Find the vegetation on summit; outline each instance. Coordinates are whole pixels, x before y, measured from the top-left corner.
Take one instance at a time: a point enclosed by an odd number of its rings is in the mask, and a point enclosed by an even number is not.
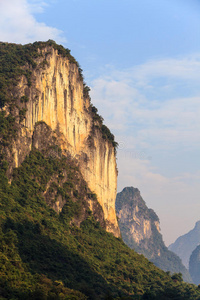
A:
[[[27,77],[27,84],[29,88],[31,85],[31,77],[33,69],[40,68],[44,68],[48,63],[46,59],[50,52],[46,52],[44,59],[40,65],[36,63],[37,58],[43,57],[42,50],[47,47],[50,47],[58,51],[59,55],[68,59],[70,63],[75,64],[77,67],[79,72],[80,78],[83,82],[83,95],[86,99],[87,97],[91,100],[89,94],[90,88],[86,84],[83,77],[82,70],[79,64],[71,54],[69,49],[67,49],[60,45],[58,45],[52,40],[45,42],[36,42],[32,44],[22,45],[15,44],[5,43],[0,42],[0,108],[2,108],[6,105],[8,105],[11,113],[16,109],[16,100],[13,96],[15,88],[19,82],[20,77],[23,75]],[[93,129],[91,133],[93,135],[95,127],[99,129],[104,139],[110,141],[116,151],[118,144],[115,140],[114,135],[110,131],[108,127],[103,123],[103,118],[99,115],[96,107],[91,103],[90,108],[90,112],[92,116],[93,120]],[[20,122],[23,121],[26,111],[25,107],[19,111],[19,118]],[[20,102],[26,104],[29,100],[27,96],[25,95],[21,97]]]
[[[7,173],[10,164],[7,158],[7,151],[17,136],[21,120],[24,116],[17,107],[19,102],[25,105],[28,100],[25,95],[20,99],[16,99],[14,91],[21,75],[26,75],[28,85],[31,85],[31,70],[36,67],[34,58],[40,55],[36,49],[48,45],[58,48],[60,55],[66,55],[75,63],[68,50],[64,50],[51,41],[44,43],[36,43],[24,46],[4,43],[0,43],[0,98],[1,108],[9,107],[7,111],[1,109],[0,114],[0,162],[1,166],[0,173],[0,299],[24,300],[29,299],[41,300],[66,299],[76,300],[127,299],[200,299],[200,291],[197,286],[184,283],[180,274],[171,275],[157,268],[142,255],[138,254],[126,246],[122,240],[105,231],[100,208],[95,195],[88,187],[83,179],[76,162],[68,154],[63,152],[56,143],[40,150],[33,148],[21,165],[21,166],[13,170],[8,180]],[[58,213],[51,208],[58,199],[63,205],[62,212]],[[88,199],[96,209],[94,213],[89,209]],[[105,135],[111,134],[103,127]],[[35,126],[47,126],[41,122]],[[14,110],[18,110],[18,116]]]

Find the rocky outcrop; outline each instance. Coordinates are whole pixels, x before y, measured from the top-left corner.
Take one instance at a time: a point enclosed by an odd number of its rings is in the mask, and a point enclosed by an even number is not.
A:
[[[40,122],[45,122],[56,134],[62,151],[68,151],[72,157],[78,161],[79,167],[84,179],[92,192],[96,193],[99,202],[103,210],[106,223],[106,229],[118,237],[120,234],[115,212],[115,204],[117,181],[116,154],[112,142],[104,138],[99,125],[99,121],[94,119],[91,112],[90,96],[84,92],[84,83],[77,64],[59,54],[57,49],[48,45],[38,50],[39,55],[34,60],[36,67],[32,68],[30,78],[26,76],[21,76],[17,86],[15,87],[14,94],[15,99],[18,99],[18,107],[24,120],[21,124],[18,132],[18,136],[13,143],[11,157],[13,154],[14,162],[14,167],[18,167],[23,161],[30,151],[32,147],[32,139],[34,134],[35,126]],[[38,148],[38,143],[34,141],[34,147]]]
[[[104,213],[102,208],[97,199],[95,194],[91,192],[80,171],[78,161],[73,159],[68,151],[62,151],[59,146],[57,135],[45,122],[38,122],[35,126],[34,132],[32,138],[32,145],[34,150],[32,152],[37,152],[37,151],[45,156],[47,160],[51,159],[55,164],[55,160],[62,161],[60,164],[60,169],[57,168],[57,172],[53,174],[49,174],[49,179],[42,191],[42,195],[48,205],[54,209],[58,213],[63,213],[63,208],[65,212],[67,207],[64,207],[67,202],[67,206],[77,205],[78,209],[78,213],[73,216],[70,222],[80,227],[81,222],[89,217],[92,210],[94,219],[99,222],[102,228],[106,228]]]
[[[159,219],[155,212],[147,207],[145,202],[140,195],[140,191],[136,188],[130,187],[126,187],[121,192],[117,194],[116,201],[116,210],[118,218],[122,238],[127,245],[131,248],[144,255],[157,266],[165,271],[169,271],[172,273],[177,273],[181,272],[185,281],[191,282],[191,278],[188,271],[186,269],[182,264],[180,259],[177,255],[172,252],[168,250],[163,241],[162,236],[160,232],[160,226]]]
[[[132,248],[139,247],[144,250],[151,253],[150,257],[154,257],[155,255],[159,255],[160,251],[155,246],[153,250],[151,243],[152,243],[152,237],[156,234],[160,235],[160,231],[159,220],[156,214],[150,209],[148,209],[145,203],[140,194],[140,192],[137,188],[129,187],[125,187],[122,192],[117,194],[116,201],[116,209],[117,215],[119,219],[119,224],[121,231],[122,237],[127,244]]]
[[[170,250],[177,254],[181,259],[186,268],[189,269],[189,260],[191,255],[193,251],[200,243],[200,221],[198,221],[197,223],[196,221],[195,227],[190,231],[184,235],[179,237],[175,242],[168,247],[169,249]]]

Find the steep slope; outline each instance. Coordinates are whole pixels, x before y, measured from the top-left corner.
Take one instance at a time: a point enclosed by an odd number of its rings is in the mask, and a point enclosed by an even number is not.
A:
[[[57,62],[70,65],[70,78],[79,74],[82,82],[81,70],[77,71],[78,65],[68,50],[50,41],[46,43],[36,43],[24,46],[4,43],[0,44],[0,209],[0,299],[31,300],[67,300],[135,299],[199,299],[200,291],[196,286],[184,283],[180,274],[169,275],[156,267],[143,256],[138,254],[126,246],[121,239],[114,236],[120,233],[112,217],[114,209],[110,210],[115,183],[108,182],[109,168],[116,170],[114,157],[116,144],[113,136],[91,104],[77,117],[79,109],[70,109],[74,119],[68,121],[79,126],[84,118],[85,113],[88,117],[88,125],[91,121],[90,133],[83,142],[80,128],[76,136],[76,128],[69,126],[69,136],[73,132],[75,144],[70,144],[67,133],[60,129],[63,123],[60,113],[56,118],[59,92],[55,84],[59,80],[61,64],[53,69],[57,75],[49,82],[48,77],[51,58],[55,58]],[[91,155],[97,163],[94,167],[99,177],[98,153],[102,153],[102,173],[99,179],[99,190],[93,189],[86,175],[89,170],[93,179],[92,162],[87,162]],[[35,84],[45,78],[43,84],[49,83],[50,95],[57,95],[49,98],[42,94],[40,85]],[[89,101],[88,88],[83,86],[83,102]],[[57,124],[55,128],[47,116],[43,119],[47,109]],[[110,167],[106,150],[110,153],[112,163]],[[74,90],[78,89],[77,85],[69,80]],[[48,103],[54,103],[52,110],[48,108]],[[106,167],[107,177],[103,178],[103,171]],[[73,104],[81,99],[71,99]],[[87,170],[83,169],[84,163]],[[109,200],[105,195],[110,195]],[[25,89],[22,82],[26,85]]]
[[[192,253],[189,260],[189,271],[191,275],[193,282],[198,285],[200,284],[200,246],[197,246],[193,252]]]
[[[138,189],[131,187],[125,187],[123,191],[117,194],[116,201],[116,210],[119,222],[119,226],[121,231],[122,238],[127,245],[138,252],[143,254],[158,267],[166,271],[174,272],[178,272],[182,273],[185,281],[191,282],[191,278],[188,271],[186,269],[182,264],[180,258],[172,252],[168,250],[163,241],[160,231],[159,219],[155,212],[147,207],[145,202],[142,198]]]
[[[16,135],[8,152],[6,158],[9,162],[9,172],[11,175],[13,167],[18,167],[29,153],[33,146],[38,148],[38,143],[32,144],[32,139],[36,124],[41,121],[45,122],[56,133],[59,138],[59,145],[62,150],[67,150],[70,155],[76,158],[78,162],[80,170],[91,191],[95,193],[104,213],[104,217],[107,231],[111,232],[116,236],[120,235],[115,212],[115,203],[117,180],[117,174],[115,148],[117,143],[114,141],[114,137],[106,126],[102,122],[102,118],[97,114],[97,110],[90,102],[90,98],[88,92],[89,88],[83,83],[82,71],[76,61],[70,54],[69,50],[57,45],[52,41],[44,43],[36,43],[24,46],[4,43],[0,43],[1,57],[0,84],[2,88],[0,96],[0,104],[2,111],[8,118],[12,118],[13,126],[13,130],[16,129]]]
[[[197,223],[196,221],[195,227],[185,235],[181,236],[172,244],[168,247],[169,249],[170,250],[177,254],[181,259],[186,268],[189,269],[189,260],[191,255],[193,251],[200,243],[200,221],[198,221]]]
[[[171,276],[156,267],[143,256],[138,254],[126,246],[121,239],[114,237],[111,233],[107,233],[100,225],[101,221],[96,222],[95,217],[88,208],[87,201],[90,195],[87,185],[83,180],[81,174],[78,170],[75,162],[65,155],[55,156],[43,149],[43,151],[33,150],[19,168],[15,169],[11,185],[7,180],[4,171],[0,169],[0,299],[36,299],[44,299],[51,300],[68,299],[81,300],[86,298],[91,300],[118,299],[199,299],[200,291],[193,285],[183,283],[179,274]],[[56,213],[45,201],[46,191],[48,191],[48,199],[56,201],[61,196],[66,202],[60,214]],[[75,226],[80,218],[84,219],[79,226]]]

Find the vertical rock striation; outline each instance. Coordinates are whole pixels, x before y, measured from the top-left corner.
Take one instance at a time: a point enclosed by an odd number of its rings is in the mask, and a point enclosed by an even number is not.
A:
[[[140,191],[136,188],[130,187],[126,187],[121,192],[117,194],[116,203],[116,210],[123,239],[127,245],[147,255],[149,259],[155,256],[160,256],[160,250],[158,246],[159,245],[155,245],[155,240],[161,239],[159,221],[159,219],[155,212],[147,207],[145,201],[141,198]]]
[[[84,83],[78,66],[67,58],[60,55],[54,47],[48,46],[38,50],[40,55],[35,59],[36,67],[31,69],[31,77],[28,81],[26,76],[21,76],[20,80],[15,90],[15,97],[19,99],[26,96],[26,103],[19,103],[20,110],[25,109],[25,117],[20,130],[19,138],[13,144],[14,161],[15,167],[19,166],[31,149],[32,145],[32,138],[36,123],[43,121],[57,134],[62,151],[69,151],[72,157],[77,159],[82,174],[89,187],[97,196],[98,200],[102,207],[106,224],[107,231],[112,232],[117,238],[120,234],[116,217],[115,208],[115,203],[117,183],[117,173],[115,148],[111,142],[103,137],[98,120],[94,120],[91,110],[90,98],[88,93],[84,94]],[[37,142],[33,146],[38,147]]]
[[[165,271],[169,271],[172,273],[182,273],[185,281],[191,282],[191,278],[188,271],[183,265],[179,257],[175,254],[167,249],[162,238],[160,231],[160,226],[159,219],[155,212],[147,207],[145,202],[140,195],[140,191],[136,188],[130,187],[125,187],[121,192],[117,194],[116,203],[116,209],[117,215],[119,219],[119,225],[124,242],[131,248],[144,255],[158,267]]]

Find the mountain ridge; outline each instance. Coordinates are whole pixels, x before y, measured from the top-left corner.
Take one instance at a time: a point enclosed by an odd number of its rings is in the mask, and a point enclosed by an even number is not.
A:
[[[8,299],[25,300],[64,300],[145,299],[198,299],[200,295],[199,289],[194,285],[184,283],[180,274],[170,274],[161,270],[143,256],[138,254],[126,246],[120,237],[115,237],[114,228],[108,223],[114,219],[112,213],[109,209],[114,199],[107,199],[103,206],[98,194],[89,185],[80,166],[83,158],[85,167],[87,173],[91,166],[86,155],[80,156],[71,151],[74,146],[77,150],[79,145],[67,144],[65,138],[60,129],[62,126],[50,127],[48,116],[43,121],[37,116],[44,115],[49,103],[54,103],[53,108],[58,106],[58,97],[47,98],[56,95],[55,82],[63,82],[58,67],[56,76],[52,76],[50,81],[54,87],[52,91],[43,95],[43,91],[37,96],[36,82],[43,82],[46,88],[48,81],[45,73],[49,66],[50,53],[40,50],[51,46],[56,58],[60,63],[64,56],[72,66],[70,78],[75,78],[83,83],[74,84],[74,90],[79,91],[80,85],[84,96],[89,100],[88,87],[84,84],[80,67],[69,51],[51,41],[42,43],[38,42],[24,46],[5,43],[0,43],[0,202],[0,296],[2,300]],[[84,110],[91,122],[92,127],[88,127],[90,134],[87,140],[87,146],[91,149],[89,155],[93,154],[100,142],[102,152],[106,150],[109,155],[113,157],[112,170],[116,171],[115,166],[116,143],[112,134],[104,124],[95,107],[90,104],[88,113]],[[84,98],[75,98],[70,96],[70,108],[67,112],[74,121],[79,122],[77,115],[73,115],[73,108],[81,106]],[[80,130],[70,125],[69,134],[75,143],[82,139]],[[115,178],[112,186],[107,175],[106,183],[102,178],[99,183],[105,182],[104,192],[110,187],[115,194]],[[30,116],[29,107],[32,101],[34,109]],[[67,86],[67,93],[71,95],[71,87]],[[52,120],[56,120],[54,110]],[[62,93],[63,101],[66,94]]]
[[[193,251],[200,243],[200,221],[198,221],[195,223],[195,227],[187,233],[177,238],[175,242],[170,245],[169,246],[168,248],[175,253],[181,258],[183,263],[186,267],[188,270],[189,268],[189,260],[191,255]]]
[[[103,210],[107,230],[118,236],[120,235],[115,212],[115,202],[117,183],[116,148],[117,143],[114,141],[114,137],[109,130],[103,123],[103,118],[97,114],[97,110],[91,103],[88,91],[89,89],[83,81],[82,71],[75,59],[72,57],[69,50],[57,45],[52,40],[45,43],[40,42],[24,46],[1,43],[2,50],[1,61],[3,61],[2,65],[8,68],[5,60],[7,51],[10,51],[11,62],[15,60],[16,72],[14,84],[12,77],[5,81],[5,77],[1,78],[1,86],[10,83],[10,90],[8,95],[1,94],[0,101],[3,113],[13,118],[13,125],[16,129],[16,136],[10,148],[6,148],[8,153],[6,158],[9,162],[9,169],[7,173],[12,173],[12,169],[18,167],[29,153],[32,148],[32,140],[35,128],[38,122],[45,122],[57,135],[57,139],[61,150],[69,152],[72,157],[75,157],[79,164],[79,168],[91,191],[97,195],[97,198]],[[38,148],[37,142],[35,142],[34,147]],[[14,61],[10,68],[13,68]],[[18,60],[21,63],[17,65]],[[20,58],[24,55],[23,59]]]
[[[117,194],[116,201],[116,210],[118,218],[120,230],[122,235],[122,238],[127,245],[139,253],[141,253],[157,266],[165,271],[170,271],[171,273],[178,272],[182,273],[185,281],[192,282],[192,280],[188,271],[182,264],[180,259],[177,255],[172,252],[168,250],[164,243],[162,236],[160,232],[160,227],[159,218],[153,210],[148,208],[145,202],[141,196],[140,192],[137,188],[131,187],[125,187],[121,192]]]

